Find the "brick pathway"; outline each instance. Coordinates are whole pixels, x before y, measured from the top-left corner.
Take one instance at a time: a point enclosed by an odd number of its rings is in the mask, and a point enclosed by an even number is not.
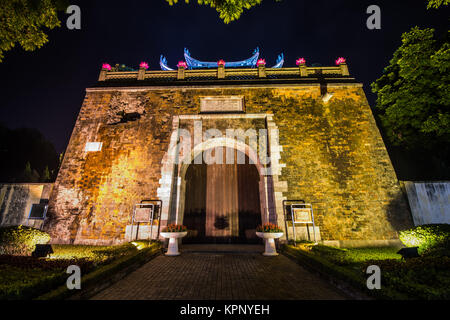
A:
[[[286,257],[282,255],[275,257],[263,257],[258,250],[251,250],[248,245],[243,252],[237,252],[235,247],[231,250],[219,250],[213,253],[205,246],[205,250],[194,247],[185,246],[182,251],[182,255],[177,257],[158,256],[134,272],[105,290],[96,295],[93,299],[103,300],[116,299],[139,300],[143,299],[154,300],[242,300],[259,299],[263,300],[346,299],[339,291],[316,275],[309,272]]]

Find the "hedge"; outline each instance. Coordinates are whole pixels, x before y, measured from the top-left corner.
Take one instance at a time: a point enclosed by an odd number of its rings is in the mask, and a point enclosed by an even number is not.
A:
[[[14,255],[29,256],[35,249],[36,244],[45,244],[49,242],[50,238],[49,234],[40,230],[24,226],[12,226],[8,227],[0,228],[0,255]]]
[[[153,242],[155,243],[148,243],[146,247],[131,254],[123,256],[105,265],[103,265],[82,277],[81,280],[82,290],[69,290],[65,284],[47,293],[36,298],[38,300],[61,300],[68,299],[75,295],[80,299],[85,299],[89,298],[98,292],[98,288],[95,287],[100,285],[107,286],[147,262],[154,257],[162,253],[162,248],[159,243]]]
[[[426,254],[430,252],[439,248],[444,249],[450,249],[450,224],[430,224],[428,225],[423,225],[417,226],[413,228],[399,232],[399,238],[405,246],[410,247],[419,247],[419,252],[422,254]]]

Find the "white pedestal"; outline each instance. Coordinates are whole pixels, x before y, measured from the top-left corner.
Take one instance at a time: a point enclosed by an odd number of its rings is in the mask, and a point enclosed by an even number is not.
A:
[[[159,234],[165,238],[169,238],[168,251],[164,254],[167,256],[176,256],[180,255],[180,253],[178,249],[178,243],[177,239],[183,237],[187,235],[187,232],[162,232]]]
[[[279,238],[284,234],[282,232],[278,233],[270,233],[256,232],[257,236],[264,239],[265,241],[265,252],[262,254],[265,256],[276,256],[279,254],[276,252],[276,248],[274,239]]]

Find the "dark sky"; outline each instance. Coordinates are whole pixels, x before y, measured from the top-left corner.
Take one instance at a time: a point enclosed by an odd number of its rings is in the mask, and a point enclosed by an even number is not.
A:
[[[35,52],[24,52],[20,47],[8,52],[0,68],[2,83],[0,87],[0,122],[11,128],[24,127],[38,128],[55,146],[58,152],[62,152],[66,147],[85,94],[85,88],[96,83],[102,62],[125,64],[136,68],[141,61],[147,61],[152,69],[159,69],[159,55],[164,54],[173,68],[183,57],[183,48],[187,47],[195,58],[207,61],[217,61],[222,58],[226,61],[239,60],[249,57],[255,47],[259,46],[261,57],[265,58],[268,65],[273,65],[279,52],[285,54],[285,66],[292,67],[298,57],[305,57],[308,64],[319,63],[332,66],[337,57],[346,56],[351,75],[364,84],[364,88],[372,107],[375,98],[370,91],[370,83],[377,79],[399,45],[401,34],[414,26],[433,27],[443,30],[448,25],[449,9],[427,10],[425,0],[366,1],[362,0],[332,1],[317,0],[313,1],[285,0],[278,2],[271,0],[263,0],[262,4],[244,13],[240,20],[225,25],[219,18],[215,10],[205,6],[199,6],[192,0],[189,5],[183,3],[170,7],[165,0],[91,1],[79,1],[73,0],[69,3],[79,5],[82,13],[82,30],[67,30],[65,21],[69,15],[61,13],[62,27],[49,32],[49,43]],[[366,8],[373,3],[379,5],[382,13],[382,30],[368,30],[366,26]]]

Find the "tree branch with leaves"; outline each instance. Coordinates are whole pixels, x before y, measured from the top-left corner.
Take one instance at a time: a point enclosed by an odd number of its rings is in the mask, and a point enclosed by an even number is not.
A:
[[[64,0],[0,0],[0,63],[4,58],[4,53],[12,49],[18,44],[26,51],[33,51],[41,47],[48,42],[47,34],[44,32],[45,28],[50,30],[60,26],[61,24],[56,13],[65,9],[68,3]]]
[[[438,41],[434,35],[434,29],[421,29],[417,27],[402,35],[402,44],[394,54],[389,65],[385,69],[382,76],[372,84],[372,91],[377,94],[376,108],[388,138],[395,145],[400,145],[412,149],[416,147],[431,148],[441,145],[448,145],[450,141],[450,91],[447,86],[450,81],[450,45],[447,37]]]
[[[215,8],[218,13],[220,17],[224,22],[226,24],[230,23],[231,21],[238,20],[244,11],[244,8],[248,10],[255,6],[260,4],[263,0],[197,0],[199,5],[208,5],[212,8]],[[179,2],[177,0],[166,0],[171,6]],[[186,3],[189,3],[189,0],[185,0]],[[282,0],[275,0],[278,1]]]

